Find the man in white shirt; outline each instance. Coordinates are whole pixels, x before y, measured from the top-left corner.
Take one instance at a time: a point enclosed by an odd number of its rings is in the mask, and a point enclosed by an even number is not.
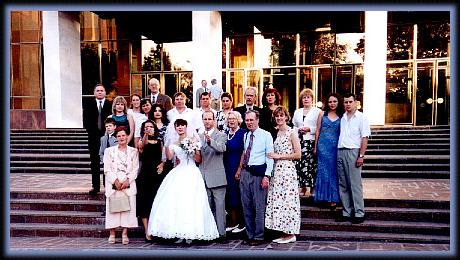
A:
[[[195,109],[194,108],[193,124],[196,126],[198,133],[203,133],[204,129],[204,125],[202,119],[203,112],[208,111],[212,111],[216,117],[217,111],[211,108],[211,103],[210,99],[211,95],[209,92],[202,92],[200,96],[200,107]]]
[[[217,81],[216,79],[212,79],[211,82],[212,85],[211,86],[209,89],[211,94],[211,107],[215,110],[217,111],[220,110],[220,99],[223,92],[222,88],[217,85]]]
[[[343,207],[342,214],[336,220],[337,222],[350,221],[355,224],[364,223],[365,217],[364,204],[361,171],[364,160],[364,156],[367,146],[368,138],[371,134],[369,123],[367,119],[361,112],[357,110],[357,102],[354,94],[348,93],[344,95],[344,104],[346,112],[343,116],[340,123],[341,129],[338,144],[337,171],[339,180],[339,191],[341,200]]]

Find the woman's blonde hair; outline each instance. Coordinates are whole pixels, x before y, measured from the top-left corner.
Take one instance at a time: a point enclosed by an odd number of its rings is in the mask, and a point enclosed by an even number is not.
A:
[[[314,100],[314,94],[313,90],[309,88],[306,88],[302,90],[299,95],[299,103],[301,107],[302,105],[302,99],[306,96],[311,96],[312,100]]]
[[[277,116],[276,115],[280,114],[284,114],[286,118],[286,123],[290,121],[291,119],[290,115],[287,109],[283,106],[279,106],[273,111],[272,115],[273,119]]]
[[[126,115],[127,113],[127,103],[126,99],[122,96],[118,96],[114,98],[112,105],[112,112],[115,116],[116,112],[116,104],[119,103],[123,103],[124,105],[124,111],[123,111]]]
[[[241,124],[243,121],[241,114],[237,111],[229,111],[227,115],[227,117],[225,121],[227,126],[228,126],[228,117],[229,115],[233,115],[235,116],[238,123],[238,125],[242,125]]]

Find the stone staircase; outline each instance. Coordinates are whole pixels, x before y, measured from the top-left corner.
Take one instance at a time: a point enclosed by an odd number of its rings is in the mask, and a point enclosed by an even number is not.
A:
[[[418,127],[372,127],[372,135],[369,141],[362,173],[363,178],[411,178],[450,179],[450,133],[449,126],[422,126]]]
[[[402,200],[387,198],[389,199],[365,199],[367,219],[363,224],[338,223],[333,220],[337,212],[316,207],[310,200],[302,199],[301,204],[302,219],[301,230],[298,240],[370,241],[383,242],[430,243],[450,244],[450,201],[437,201],[422,199]],[[400,178],[449,179],[449,168],[450,140],[448,127],[429,127],[395,128],[381,127],[372,129],[373,134],[370,140],[363,170],[363,178]],[[92,199],[86,192],[58,192],[10,191],[10,236],[75,237],[108,237],[108,232],[104,228],[104,217],[100,214],[105,206],[105,197],[101,194]],[[11,134],[11,174],[20,173],[90,173],[85,131],[81,129],[49,129],[40,131],[13,130]],[[143,238],[143,229],[140,227],[130,231],[132,237]]]

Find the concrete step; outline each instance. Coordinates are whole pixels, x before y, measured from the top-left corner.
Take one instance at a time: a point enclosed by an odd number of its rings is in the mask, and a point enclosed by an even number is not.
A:
[[[32,143],[30,144],[24,143],[14,144],[10,144],[10,149],[62,149],[66,149],[72,151],[70,150],[77,149],[86,149],[88,152],[88,147],[87,142],[85,143],[64,143],[58,144],[44,143],[36,144]]]
[[[43,167],[19,166],[11,166],[10,169],[10,173],[14,174],[15,173],[31,173],[29,174],[38,173],[43,173],[64,174],[91,174],[91,170],[89,166],[89,161],[87,167],[82,166],[78,168],[74,167],[57,167],[53,166]]]
[[[431,154],[417,155],[409,154],[403,155],[399,154],[385,155],[377,154],[379,155],[365,155],[365,162],[369,162],[374,163],[378,162],[385,163],[410,163],[419,162],[439,164],[440,163],[449,163],[450,159],[450,155],[439,155]]]
[[[81,134],[74,134],[70,135],[16,135],[10,136],[10,140],[27,140],[31,141],[40,140],[60,140],[64,139],[71,140],[88,140],[88,139],[87,135]]]
[[[437,170],[433,169],[427,170],[428,169],[422,170],[398,170],[388,169],[368,170],[366,163],[361,172],[363,178],[413,178],[436,179],[450,179],[450,170]]]
[[[429,150],[446,149],[450,149],[450,143],[423,143],[417,144],[411,143],[403,144],[387,143],[383,141],[378,141],[380,142],[373,141],[375,142],[370,142],[368,145],[368,149],[389,149],[404,150],[425,149]]]
[[[80,149],[82,148],[62,149],[58,148],[54,149],[40,148],[33,148],[24,146],[22,147],[14,148],[10,149],[10,154],[13,155],[22,153],[41,154],[48,154],[52,153],[57,154],[89,154],[89,150],[86,148]]]
[[[23,161],[53,161],[57,160],[66,161],[88,161],[91,159],[90,158],[89,154],[72,154],[48,153],[44,154],[26,153],[16,153],[10,155],[10,161],[12,162]]]
[[[365,207],[379,207],[402,208],[410,208],[427,209],[431,209],[436,212],[439,209],[445,209],[450,210],[450,201],[431,200],[423,199],[411,199],[413,200],[407,199],[391,199],[387,198],[383,199],[369,198],[365,198],[364,201]],[[300,200],[301,205],[306,206],[316,206],[311,197],[309,198],[301,197]]]
[[[59,161],[59,159],[54,159],[56,160],[44,161],[12,161],[10,162],[11,168],[16,167],[14,168],[24,167],[25,170],[28,166],[29,168],[30,169],[39,169],[45,167],[53,167],[80,168],[85,168],[90,166],[90,162],[89,160],[85,161]]]
[[[441,235],[446,236],[450,235],[450,225],[445,223],[423,222],[401,221],[390,221],[368,220],[360,224],[352,224],[349,222],[337,222],[333,219],[319,219],[303,218],[301,222],[301,230],[343,231],[352,232],[373,232],[386,233],[409,234]]]
[[[86,130],[83,128],[47,128],[45,129],[11,129],[11,133],[60,133],[64,132],[69,133],[76,133],[85,132],[86,134]]]
[[[33,143],[36,144],[87,144],[88,140],[86,139],[75,139],[77,140],[71,139],[69,139],[65,138],[67,139],[48,140],[33,140]],[[28,144],[32,141],[30,140],[10,140],[10,143],[13,144]]]
[[[10,223],[38,223],[61,224],[74,224],[97,225],[103,225],[105,222],[105,216],[101,216],[101,212],[71,211],[47,211],[25,210],[10,210]]]
[[[433,133],[429,132],[421,133],[412,132],[410,133],[381,133],[371,134],[369,140],[393,139],[424,139],[443,138],[450,138],[450,133]]]
[[[438,209],[434,212],[433,209],[419,208],[382,207],[370,207],[366,205],[365,209],[367,220],[390,221],[403,221],[426,222],[431,222],[448,224],[450,220],[450,209]],[[301,208],[301,214],[302,218],[317,219],[334,219],[341,211],[342,207],[337,207],[336,210],[332,210],[325,208],[320,208],[317,206],[307,206],[303,205]]]
[[[377,143],[396,144],[416,144],[437,143],[444,143],[449,144],[450,142],[450,138],[444,138],[438,137],[440,138],[396,138],[376,139],[371,139],[370,138],[369,143]]]
[[[426,156],[427,154],[434,155],[450,155],[450,149],[428,149],[421,148],[417,149],[366,149],[366,156],[369,155],[398,155],[402,156],[409,155],[424,155]]]
[[[41,201],[52,200],[64,201],[69,200],[86,201],[90,201],[98,203],[104,203],[105,199],[105,195],[101,192],[94,197],[90,196],[87,192],[49,192],[27,191],[10,191],[10,200],[18,199],[21,200],[37,200]]]
[[[302,241],[310,241],[314,240],[329,241],[371,241],[380,242],[415,243],[432,243],[441,244],[450,243],[450,236],[440,235],[411,234],[405,234],[373,232],[364,232],[342,231],[335,231],[327,230],[329,231],[317,230],[301,230],[297,240]]]
[[[10,199],[10,210],[24,210],[47,211],[62,211],[95,212],[102,212],[105,208],[105,200],[86,200],[78,199],[80,200],[62,199]]]

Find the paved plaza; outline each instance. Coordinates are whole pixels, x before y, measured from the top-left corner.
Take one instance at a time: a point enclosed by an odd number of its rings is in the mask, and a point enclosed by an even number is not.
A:
[[[53,253],[59,254],[71,252],[77,254],[81,253],[96,254],[126,253],[133,254],[182,254],[186,252],[193,254],[207,253],[212,254],[234,254],[252,252],[262,253],[266,251],[290,254],[322,252],[334,252],[341,251],[345,253],[349,252],[372,253],[404,252],[404,254],[412,252],[428,251],[436,254],[441,253],[448,254],[451,249],[449,244],[425,244],[370,242],[312,241],[299,241],[288,244],[278,244],[268,242],[259,246],[252,246],[246,245],[240,240],[230,240],[224,243],[195,243],[191,245],[159,244],[146,244],[142,238],[131,238],[129,245],[122,245],[119,237],[116,244],[112,245],[107,243],[107,238],[76,238],[54,237],[11,237],[9,243],[10,254],[26,254],[34,252],[42,254]],[[415,200],[413,199],[450,201],[450,181],[443,179],[363,179],[365,198],[383,199],[388,198]],[[15,173],[10,176],[9,191],[74,192],[87,192],[91,186],[91,175],[61,174],[21,174]]]

